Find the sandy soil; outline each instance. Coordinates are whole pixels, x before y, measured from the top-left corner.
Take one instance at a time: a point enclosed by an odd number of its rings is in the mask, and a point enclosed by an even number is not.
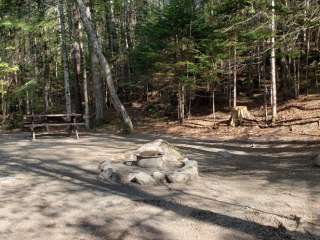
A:
[[[0,139],[0,239],[21,240],[45,240],[138,239],[161,239],[240,240],[261,239],[265,240],[282,239],[320,239],[320,169],[312,165],[314,155],[319,149],[320,141],[306,136],[281,138],[252,136],[245,139],[215,138],[211,141],[178,137],[147,135],[140,135],[121,136],[109,134],[82,134],[80,141],[64,137],[43,137],[32,143],[26,134],[1,134]],[[186,154],[199,162],[201,178],[188,186],[163,186],[151,187],[126,186],[98,182],[96,172],[98,163],[109,158],[114,154],[134,149],[145,142],[160,137],[164,138],[175,144]]]

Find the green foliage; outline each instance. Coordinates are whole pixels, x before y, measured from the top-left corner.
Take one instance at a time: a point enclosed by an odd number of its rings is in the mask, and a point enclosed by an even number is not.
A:
[[[8,19],[8,18],[0,21],[0,27],[7,29],[5,30],[10,30],[19,29],[23,31],[27,31],[27,32],[32,30],[33,26],[33,25],[30,24],[23,20],[17,19]]]
[[[17,72],[19,69],[19,67],[17,66],[10,66],[9,64],[4,62],[0,62],[0,77],[4,77],[3,76]]]
[[[130,1],[116,0],[112,1],[96,0],[90,2],[92,18],[105,54],[112,65],[112,71],[118,91],[128,102],[133,94],[142,98],[147,91],[153,91],[165,96],[166,105],[175,109],[179,87],[184,86],[188,96],[199,90],[214,88],[216,91],[230,89],[230,80],[235,67],[238,75],[239,91],[244,91],[257,87],[258,78],[257,69],[264,72],[258,76],[268,80],[270,73],[270,40],[271,36],[270,25],[271,1],[259,0],[208,0],[204,1],[192,0],[148,1],[142,0]],[[61,59],[61,44],[59,36],[59,25],[57,13],[57,1],[40,0],[34,1],[0,0],[0,94],[5,95],[5,100],[11,101],[12,112],[16,111],[16,105],[26,104],[26,93],[33,104],[32,109],[38,113],[44,110],[44,90],[48,82],[51,102],[50,111],[64,111],[64,101],[63,67]],[[308,2],[290,1],[276,1],[276,54],[277,62],[286,62],[289,67],[278,65],[279,84],[283,84],[281,78],[293,79],[294,70],[293,61],[299,62],[300,79],[309,77],[307,70],[312,68],[312,72],[317,72],[319,64],[319,44],[317,40],[318,33],[320,8],[314,1],[310,1],[311,7],[304,6]],[[73,58],[73,45],[76,41],[83,44],[83,56],[87,66],[82,66],[81,76],[85,67],[87,71],[90,107],[94,106],[95,97],[93,93],[95,88],[90,63],[90,53],[88,49],[88,41],[82,28],[79,35],[75,34],[75,20],[74,1],[64,1],[65,9],[68,61],[72,98],[77,85],[81,96],[83,92],[83,79],[76,79]],[[148,112],[155,117],[159,111],[156,103]],[[292,86],[296,83],[288,82],[278,88],[284,89],[288,86]],[[309,50],[306,40],[310,40]]]
[[[37,81],[33,80],[31,80],[18,87],[14,90],[11,96],[14,98],[19,98],[23,96],[25,96],[27,91],[30,92],[34,92],[34,91],[38,86],[38,85]]]

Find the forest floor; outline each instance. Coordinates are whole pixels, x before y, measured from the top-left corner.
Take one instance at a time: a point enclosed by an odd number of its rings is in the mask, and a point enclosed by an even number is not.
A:
[[[230,137],[230,139],[246,139],[251,136],[256,137],[262,136],[267,137],[269,136],[282,138],[286,136],[293,137],[305,136],[317,139],[320,135],[320,95],[311,95],[289,101],[284,104],[279,104],[278,111],[279,121],[272,127],[266,125],[265,118],[265,110],[254,102],[254,100],[246,98],[240,98],[239,105],[243,105],[248,106],[249,111],[254,115],[257,122],[248,122],[243,126],[234,128],[229,126],[230,112],[218,111],[216,114],[216,122],[214,122],[212,115],[192,116],[184,121],[183,126],[176,121],[171,121],[165,118],[161,119],[147,118],[145,117],[137,122],[137,131],[143,133],[156,133],[169,134],[177,136],[192,137],[199,139],[213,139],[216,137]]]
[[[313,165],[313,158],[319,151],[320,139],[303,135],[298,138],[290,135],[281,137],[248,136],[244,139],[230,139],[230,137],[216,137],[212,140],[206,140],[158,134],[135,134],[126,136],[102,133],[82,133],[79,141],[72,138],[55,136],[42,137],[32,143],[29,134],[19,133],[1,133],[0,138],[0,239],[21,240],[72,240],[113,240],[117,239],[138,240],[144,239],[173,240],[247,240],[320,239],[320,169]],[[134,149],[146,142],[161,137],[174,144],[190,158],[199,161],[200,175],[198,180],[186,186],[178,185],[147,187],[101,183],[97,179],[97,167],[100,161],[109,159],[112,155]]]

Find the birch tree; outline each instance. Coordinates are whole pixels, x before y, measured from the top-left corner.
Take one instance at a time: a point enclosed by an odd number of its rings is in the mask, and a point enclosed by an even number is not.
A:
[[[108,88],[110,93],[111,100],[113,105],[116,110],[121,116],[127,130],[131,132],[133,131],[133,125],[130,117],[128,114],[126,109],[120,100],[117,94],[114,84],[111,72],[110,66],[102,52],[102,48],[97,36],[97,34],[94,29],[93,25],[88,14],[86,7],[82,0],[76,0],[80,11],[80,15],[89,40],[92,44],[94,53],[97,55],[101,69],[103,74],[106,79]]]
[[[276,35],[275,8],[275,0],[271,0],[272,5],[271,28],[271,35],[272,33],[271,42],[272,46],[271,47],[271,76],[272,96],[272,123],[275,123],[277,120],[277,93],[276,74],[276,52],[275,39]]]

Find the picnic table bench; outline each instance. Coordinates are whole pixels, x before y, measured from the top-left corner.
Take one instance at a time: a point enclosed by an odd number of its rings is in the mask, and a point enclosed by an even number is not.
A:
[[[32,133],[32,139],[35,140],[36,138],[36,129],[38,129],[45,128],[47,132],[46,131],[47,134],[51,133],[50,130],[51,127],[67,127],[68,130],[71,134],[71,132],[75,132],[77,140],[78,138],[79,140],[78,128],[79,126],[83,126],[86,124],[83,122],[81,122],[83,117],[82,114],[41,114],[37,115],[25,115],[24,118],[24,127],[30,129]]]

